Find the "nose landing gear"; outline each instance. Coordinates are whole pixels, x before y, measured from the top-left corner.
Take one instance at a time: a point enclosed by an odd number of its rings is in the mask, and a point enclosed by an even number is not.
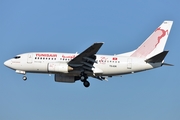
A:
[[[24,76],[21,78],[25,81],[28,79],[26,78],[28,77]]]

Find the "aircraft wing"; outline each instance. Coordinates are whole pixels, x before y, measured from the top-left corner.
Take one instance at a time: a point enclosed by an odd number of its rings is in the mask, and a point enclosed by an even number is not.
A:
[[[95,67],[93,65],[96,61],[95,62],[96,58],[96,57],[95,55],[103,44],[104,43],[95,43],[88,48],[73,59],[67,63],[69,64],[68,65],[74,68],[75,67],[83,67],[83,69],[90,70]]]

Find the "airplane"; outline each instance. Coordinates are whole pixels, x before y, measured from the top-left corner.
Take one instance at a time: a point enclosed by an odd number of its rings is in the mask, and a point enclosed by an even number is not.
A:
[[[11,69],[15,70],[16,73],[23,74],[23,80],[27,80],[26,73],[39,73],[54,74],[54,78],[56,82],[60,82],[73,83],[79,80],[82,81],[84,86],[89,88],[90,84],[88,81],[88,77],[92,77],[101,80],[107,80],[108,77],[118,76],[140,72],[160,67],[164,65],[172,66],[172,65],[164,62],[164,59],[169,51],[164,51],[164,48],[172,27],[173,21],[164,21],[141,45],[136,49],[132,51],[125,53],[113,55],[98,55],[97,53],[103,44],[103,42],[95,43],[81,53],[80,54],[76,53],[65,53],[43,52],[33,52],[16,55],[15,57],[8,60],[4,62],[4,65]]]

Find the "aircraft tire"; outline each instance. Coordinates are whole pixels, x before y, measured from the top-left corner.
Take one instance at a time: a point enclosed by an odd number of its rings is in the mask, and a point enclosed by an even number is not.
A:
[[[90,85],[90,84],[86,79],[83,83],[83,84],[85,87],[89,87]]]
[[[23,80],[26,81],[27,79],[27,77],[25,76],[23,76]]]
[[[84,81],[86,79],[84,78],[86,77],[82,76],[80,77],[81,81]]]
[[[86,75],[83,71],[80,75],[80,79],[82,82],[87,80],[88,78],[87,73]]]

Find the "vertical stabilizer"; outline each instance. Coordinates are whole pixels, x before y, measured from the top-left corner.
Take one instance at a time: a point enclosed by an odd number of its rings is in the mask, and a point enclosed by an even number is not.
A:
[[[172,27],[173,21],[164,21],[148,38],[139,46],[131,56],[134,57],[145,58],[149,58],[158,54],[164,51],[164,48],[167,40],[170,33],[171,27]]]

